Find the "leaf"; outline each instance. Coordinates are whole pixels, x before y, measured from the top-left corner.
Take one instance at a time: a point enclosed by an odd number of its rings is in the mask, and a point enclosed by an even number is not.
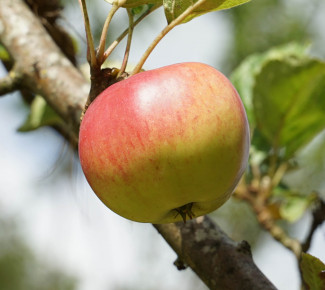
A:
[[[253,90],[256,82],[256,78],[261,71],[264,65],[271,61],[275,60],[284,61],[291,58],[300,58],[305,56],[308,49],[310,45],[303,45],[295,43],[291,43],[283,46],[277,47],[270,50],[264,53],[254,54],[246,58],[232,73],[230,77],[233,84],[236,88],[238,92],[241,97],[246,110],[247,116],[250,124],[250,128],[253,129],[255,128],[255,118],[253,110]]]
[[[322,130],[325,128],[325,63],[318,60],[312,59],[307,56],[293,57],[280,60],[272,60],[267,62],[262,68],[255,80],[255,86],[253,90],[253,109],[257,127],[261,133],[270,143],[278,155],[281,149],[284,159],[289,159],[301,148],[305,145]]]
[[[306,211],[313,203],[317,198],[317,196],[315,193],[307,195],[301,195],[293,192],[287,191],[282,192],[283,196],[283,200],[280,205],[279,211],[281,218],[290,222],[295,222],[301,218],[305,213]]]
[[[302,273],[303,279],[305,283],[308,287],[308,289],[317,290],[321,290],[325,289],[325,265],[322,261],[315,257],[311,255],[306,253],[302,253],[300,265],[300,268]]]
[[[129,8],[135,8],[146,4],[150,5],[152,4],[160,6],[164,5],[163,4],[163,0],[126,0],[124,4],[122,4],[122,7]],[[113,5],[113,4],[117,4],[123,2],[120,0],[104,0],[107,2]]]
[[[147,5],[140,5],[142,6],[137,6],[132,8],[131,11],[132,15],[134,15],[134,16],[139,14],[143,12],[146,6]]]
[[[251,0],[206,0],[197,8],[188,15],[181,23],[186,23],[194,18],[209,12],[220,10],[227,9],[243,4]],[[200,0],[163,0],[163,6],[164,4],[166,18],[168,23],[172,22],[174,20],[184,12],[188,8],[198,2]]]
[[[6,49],[5,48],[5,47],[0,44],[0,60],[3,61],[8,61],[10,60],[10,56]]]
[[[42,96],[36,95],[30,107],[30,112],[27,118],[24,123],[18,130],[18,131],[22,132],[26,132],[30,131],[35,130],[43,126],[47,126],[63,124],[63,120],[61,118],[46,102]]]
[[[294,160],[295,166],[284,175],[283,182],[292,189],[306,195],[312,191],[316,191],[321,198],[325,200],[325,181],[324,177],[325,171],[325,130],[319,134],[305,147],[300,151],[298,153]]]

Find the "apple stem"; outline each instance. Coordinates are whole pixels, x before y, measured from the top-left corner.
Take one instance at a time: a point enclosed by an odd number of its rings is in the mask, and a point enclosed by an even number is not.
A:
[[[126,28],[123,33],[110,45],[104,53],[103,56],[103,61],[105,61],[110,55],[116,47],[124,38],[128,33],[129,32],[129,28]],[[152,6],[143,13],[133,24],[133,28],[139,23],[147,16],[152,12],[156,10],[159,6],[157,5],[153,5],[155,6]]]
[[[131,9],[127,8],[127,10],[129,21],[128,36],[127,43],[123,60],[122,65],[118,74],[117,77],[118,78],[124,73],[127,65],[130,52],[130,50],[132,38],[134,26],[133,23],[134,23]]]
[[[89,52],[90,58],[88,60],[92,68],[97,66],[97,61],[95,51],[93,38],[91,30],[90,23],[88,15],[87,8],[85,0],[79,0],[79,3],[82,11],[85,27],[87,43],[87,55]]]
[[[189,7],[180,15],[166,26],[157,36],[154,40],[149,46],[134,69],[131,73],[130,75],[133,75],[140,72],[145,62],[151,53],[157,45],[164,37],[168,33],[176,26],[178,25],[197,8],[207,1],[208,0],[199,0],[193,5]]]

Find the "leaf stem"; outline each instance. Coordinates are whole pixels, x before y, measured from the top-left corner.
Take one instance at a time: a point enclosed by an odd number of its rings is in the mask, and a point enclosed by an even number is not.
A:
[[[189,7],[180,15],[166,26],[157,36],[154,40],[149,46],[132,72],[131,71],[131,75],[133,75],[139,72],[147,59],[153,50],[166,34],[170,32],[174,27],[178,25],[197,8],[207,1],[208,0],[199,0],[193,5]]]
[[[103,29],[101,35],[99,46],[97,54],[97,59],[99,64],[101,65],[104,61],[104,54],[107,36],[109,26],[113,17],[116,12],[120,7],[119,4],[116,4],[114,3],[110,11],[109,12],[104,24]]]
[[[288,168],[288,163],[286,162],[282,162],[275,172],[272,178],[272,186],[273,188],[277,186],[280,183]]]
[[[90,26],[90,23],[88,15],[87,8],[85,0],[78,0],[83,14],[83,16],[85,27],[87,42],[87,48],[88,52],[90,55],[90,60],[88,60],[90,64],[91,67],[93,67],[97,66],[97,61],[95,51],[93,38]]]
[[[128,33],[129,32],[129,28],[128,28],[124,30],[124,31],[108,48],[104,53],[103,56],[103,61],[105,61],[113,51],[116,47],[123,39]],[[135,21],[133,25],[134,27],[138,24],[147,16],[152,12],[156,10],[156,9],[160,6],[156,5],[148,9]]]
[[[130,52],[130,50],[132,39],[133,31],[134,27],[133,22],[133,16],[131,10],[132,9],[127,8],[127,10],[129,21],[128,36],[127,43],[123,60],[122,65],[118,74],[117,77],[118,78],[124,73],[127,65]]]

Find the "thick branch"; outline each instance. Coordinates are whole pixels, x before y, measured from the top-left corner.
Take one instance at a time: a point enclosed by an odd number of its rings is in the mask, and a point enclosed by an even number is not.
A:
[[[178,265],[182,264],[190,266],[193,270],[210,289],[239,289],[243,290],[266,289],[276,289],[269,281],[259,270],[254,263],[251,256],[250,247],[247,242],[236,243],[232,240],[209,218],[205,216],[184,223],[180,223],[161,225],[154,225],[157,230],[165,239],[178,255]]]
[[[0,42],[5,45],[19,69],[24,75],[24,80],[21,85],[44,96],[48,102],[63,118],[70,126],[72,132],[77,136],[78,130],[79,118],[89,90],[89,86],[75,67],[65,58],[46,32],[38,20],[21,0],[0,0]],[[181,223],[155,226],[160,233],[177,253],[181,261],[190,266],[207,285],[212,289],[276,289],[258,269],[251,258],[249,247],[246,242],[236,243],[226,236],[208,217],[188,221],[185,225]]]
[[[39,21],[23,1],[19,0],[0,0],[0,41],[5,46],[15,62],[16,68],[24,77],[21,85],[33,92],[40,94],[45,97],[48,102],[62,117],[73,130],[77,132],[79,118],[89,90],[89,86],[83,77],[67,59],[53,41]]]

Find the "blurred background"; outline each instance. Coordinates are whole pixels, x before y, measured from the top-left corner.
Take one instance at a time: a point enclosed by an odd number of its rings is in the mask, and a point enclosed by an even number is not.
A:
[[[78,160],[65,141],[53,130],[45,127],[29,133],[16,132],[28,116],[28,108],[17,93],[0,98],[0,288],[9,290],[32,289],[123,290],[207,289],[190,269],[179,272],[173,264],[176,255],[150,224],[140,224],[126,220],[110,211],[99,201],[86,182],[79,166]],[[325,2],[321,0],[290,0],[253,0],[249,3],[230,10],[207,14],[177,27],[167,35],[150,56],[144,67],[150,69],[179,62],[196,61],[211,65],[228,75],[248,54],[264,51],[273,46],[295,41],[311,44],[311,52],[314,56],[325,59],[325,29]],[[211,215],[232,238],[238,241],[245,239],[252,245],[254,261],[264,273],[280,290],[299,290],[300,284],[296,261],[292,254],[260,230],[251,209],[241,202],[230,200],[226,205]],[[131,50],[130,63],[134,65],[152,40],[166,24],[163,12],[160,8],[136,28]],[[85,40],[83,23],[78,0],[61,1],[65,8],[60,23],[73,37],[77,47],[79,66],[85,63]],[[97,40],[110,7],[104,0],[88,1],[91,25]],[[310,252],[325,262],[325,226],[323,225],[314,235]],[[127,26],[127,14],[121,10],[113,20],[108,41],[114,40]],[[287,229],[293,237],[301,238],[305,236],[311,220],[310,216],[306,215],[297,223],[288,225]],[[124,53],[125,42],[122,42],[110,60],[120,62]],[[5,75],[5,70],[0,66],[0,76]]]

